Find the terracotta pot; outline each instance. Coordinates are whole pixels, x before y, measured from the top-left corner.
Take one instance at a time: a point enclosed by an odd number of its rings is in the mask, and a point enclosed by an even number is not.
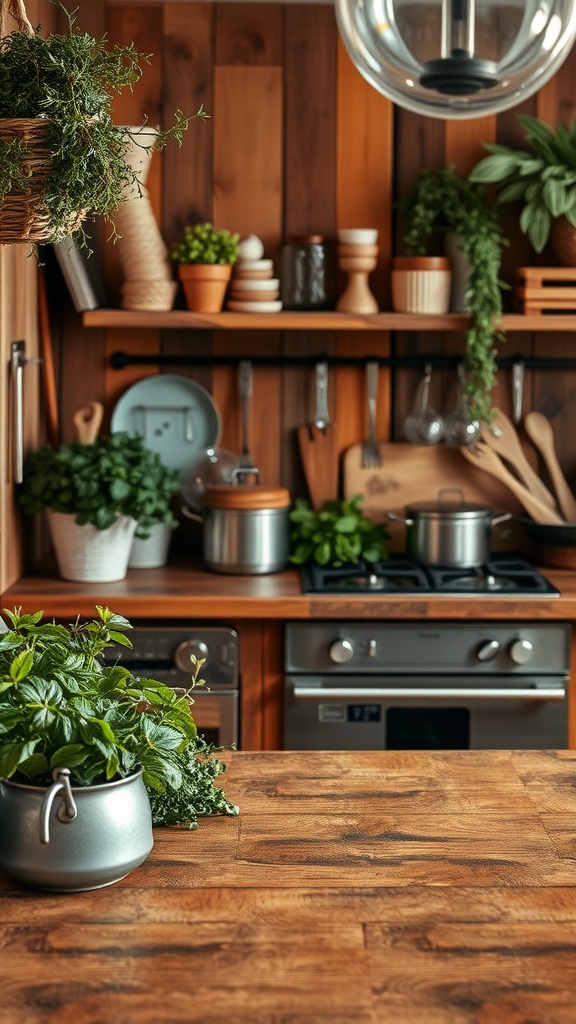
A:
[[[232,266],[228,264],[179,264],[178,269],[179,277],[182,283],[188,309],[192,311],[210,313],[220,312],[223,306],[228,284],[231,278]]]
[[[569,267],[576,266],[576,229],[565,217],[561,217],[554,220],[552,226],[550,236],[550,246],[555,257],[560,265]]]
[[[451,273],[451,261],[444,257],[398,257],[393,260],[392,269],[392,301],[393,309],[399,312],[442,314],[448,312],[450,301]]]

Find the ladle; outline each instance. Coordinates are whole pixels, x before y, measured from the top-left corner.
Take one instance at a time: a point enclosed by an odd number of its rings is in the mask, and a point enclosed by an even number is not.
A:
[[[425,363],[424,378],[420,385],[418,397],[415,408],[406,418],[404,425],[404,437],[411,443],[428,445],[437,443],[442,439],[443,431],[443,419],[435,410],[428,405],[428,395],[432,372],[431,363]]]
[[[557,496],[559,506],[567,522],[572,523],[576,522],[576,502],[559,464],[555,449],[553,430],[549,421],[541,412],[533,411],[527,414],[524,419],[524,426],[528,435],[543,457],[555,491]]]
[[[459,383],[459,396],[456,408],[444,419],[444,439],[446,444],[451,447],[467,446],[473,444],[480,435],[480,422],[471,417],[466,390],[466,372],[464,366],[461,362],[457,368]]]
[[[497,453],[482,442],[479,442],[471,448],[463,447],[460,450],[463,456],[470,462],[478,468],[501,480],[516,496],[524,508],[535,522],[550,525],[562,525],[564,522],[559,515],[542,502],[510,473],[500,459]]]
[[[524,451],[518,434],[510,420],[502,410],[494,407],[492,425],[482,422],[481,431],[482,440],[503,459],[513,467],[521,481],[538,499],[555,511],[558,511],[554,497],[529,463]]]

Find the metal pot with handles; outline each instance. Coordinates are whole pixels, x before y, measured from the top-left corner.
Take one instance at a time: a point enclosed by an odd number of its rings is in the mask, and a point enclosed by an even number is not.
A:
[[[406,548],[408,556],[425,565],[453,567],[471,567],[483,564],[490,559],[492,526],[512,518],[512,512],[494,514],[490,506],[465,502],[463,492],[457,489],[439,490],[437,500],[418,503],[407,506],[405,518],[393,512],[387,512],[387,519],[403,522],[406,526]],[[448,494],[460,496],[456,500],[447,498]]]
[[[205,488],[203,496],[203,513],[199,516],[184,507],[182,511],[189,518],[203,522],[203,560],[207,568],[216,572],[232,574],[266,574],[280,571],[286,566],[289,555],[289,517],[290,495],[287,489],[256,484],[215,484]]]

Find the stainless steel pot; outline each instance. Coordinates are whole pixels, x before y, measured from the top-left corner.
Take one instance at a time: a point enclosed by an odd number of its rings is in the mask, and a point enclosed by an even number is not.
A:
[[[507,512],[494,515],[490,506],[468,503],[463,500],[447,500],[445,496],[448,492],[440,490],[436,501],[424,502],[407,506],[405,518],[391,512],[386,513],[389,519],[403,522],[406,526],[406,550],[409,557],[426,565],[440,565],[448,567],[470,567],[482,564],[489,560],[491,549],[491,528],[496,524],[510,519],[512,514]],[[461,493],[450,489],[450,493]]]
[[[289,521],[288,516],[290,501],[289,491],[280,487],[266,487],[259,485],[239,484],[235,485],[213,485],[206,488],[203,497],[203,514],[199,516],[184,507],[183,511],[189,518],[203,521],[203,559],[207,568],[217,572],[233,574],[264,574],[280,571],[286,566],[289,554]]]
[[[103,887],[118,881],[144,861],[153,847],[152,821],[149,798],[140,770],[126,778],[99,785],[71,788],[68,768],[54,768],[54,782],[49,788],[0,779],[0,870],[20,882],[38,889],[73,892]]]

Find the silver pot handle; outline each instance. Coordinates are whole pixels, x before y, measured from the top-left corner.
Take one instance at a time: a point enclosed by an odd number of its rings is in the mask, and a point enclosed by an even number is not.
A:
[[[61,792],[61,803],[57,812],[58,820],[66,824],[73,820],[77,815],[77,809],[70,786],[70,770],[64,767],[55,767],[52,773],[53,782],[44,795],[40,810],[40,844],[48,844],[50,840],[49,829],[49,820],[51,808],[55,798]]]
[[[459,498],[461,504],[463,507],[465,499],[464,492],[461,488],[457,487],[448,487],[446,488],[440,488],[437,493],[437,498],[439,506],[441,506],[443,499],[446,503],[446,497],[442,498],[447,494],[457,494]],[[452,504],[449,501],[448,504]]]
[[[493,526],[503,522],[507,521],[512,518],[512,513],[508,512],[502,512],[492,516],[490,522],[492,527]]]
[[[414,520],[407,518],[401,516],[393,512],[384,513],[388,519],[394,521],[400,522],[405,525],[410,526],[414,524]]]

